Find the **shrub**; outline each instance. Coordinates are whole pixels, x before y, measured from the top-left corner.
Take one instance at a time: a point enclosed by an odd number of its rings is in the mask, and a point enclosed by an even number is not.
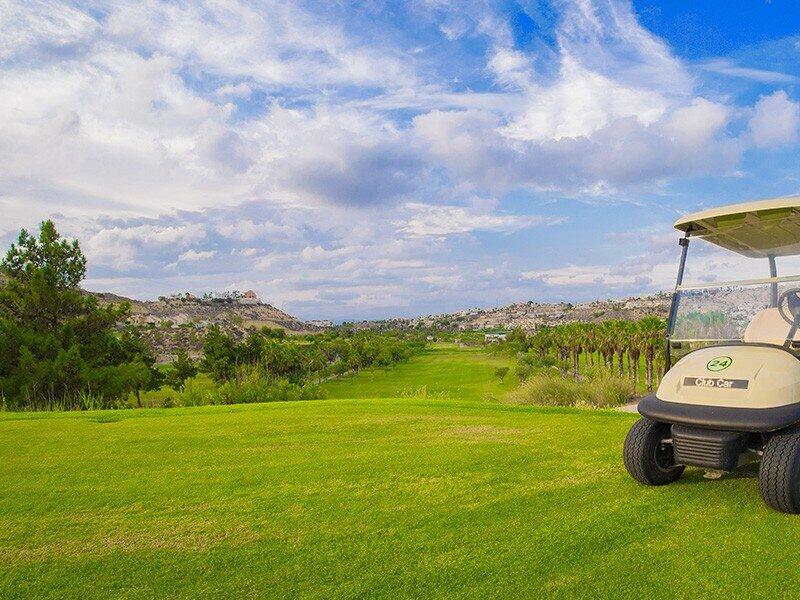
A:
[[[496,377],[502,381],[503,381],[505,377],[509,371],[509,367],[500,367],[496,368],[494,373]]]
[[[632,384],[630,380],[605,374],[598,374],[581,381],[562,376],[556,372],[551,372],[531,376],[510,396],[512,402],[523,404],[533,404],[557,406],[577,406],[610,407],[624,404],[631,396]]]
[[[182,406],[202,406],[210,403],[210,392],[207,386],[202,385],[195,377],[187,379],[184,383],[183,389],[178,395],[178,404]]]
[[[612,407],[624,404],[630,400],[634,386],[633,381],[628,378],[620,378],[604,372],[603,374],[594,378],[590,381],[589,386],[593,393],[594,398],[593,405],[600,407]]]
[[[293,383],[283,378],[276,378],[272,377],[260,367],[246,366],[237,369],[235,378],[220,385],[209,394],[208,398],[211,404],[226,404],[307,400],[322,397],[318,387],[310,384],[301,385]]]
[[[267,378],[261,376],[257,368],[241,368],[236,370],[236,376],[232,379],[221,384],[209,394],[210,404],[225,404],[248,403],[264,402],[268,394],[270,383]]]

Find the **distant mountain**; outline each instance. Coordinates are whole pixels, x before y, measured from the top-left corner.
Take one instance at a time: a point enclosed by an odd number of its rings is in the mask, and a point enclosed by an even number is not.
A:
[[[672,295],[665,293],[655,295],[611,300],[599,300],[574,304],[564,302],[558,303],[525,302],[489,309],[474,308],[446,314],[431,315],[415,318],[395,318],[378,321],[361,321],[352,324],[357,328],[382,329],[411,328],[419,327],[466,330],[508,329],[517,328],[532,330],[543,325],[551,326],[573,322],[599,322],[611,319],[636,320],[646,316],[667,317]]]

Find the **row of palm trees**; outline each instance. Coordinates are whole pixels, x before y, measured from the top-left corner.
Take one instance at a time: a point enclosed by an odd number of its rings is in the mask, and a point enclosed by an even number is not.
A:
[[[611,320],[598,323],[572,323],[550,327],[542,327],[528,338],[528,347],[542,358],[554,355],[575,378],[580,378],[581,367],[594,369],[600,366],[621,376],[628,375],[637,385],[640,375],[640,363],[643,359],[645,370],[645,383],[649,392],[657,384],[664,369],[664,358],[665,320],[655,317],[646,317],[637,321]]]

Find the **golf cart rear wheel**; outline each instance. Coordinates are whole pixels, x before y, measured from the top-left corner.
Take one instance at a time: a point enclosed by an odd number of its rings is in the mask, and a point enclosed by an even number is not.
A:
[[[670,439],[671,433],[669,425],[645,418],[636,422],[627,435],[624,445],[624,461],[626,469],[630,475],[640,483],[648,485],[664,485],[674,482],[682,476],[685,466],[675,464],[673,448]]]
[[[770,439],[764,449],[759,472],[759,485],[762,497],[766,504],[777,511],[795,514],[800,513],[800,434],[792,433],[777,435]]]

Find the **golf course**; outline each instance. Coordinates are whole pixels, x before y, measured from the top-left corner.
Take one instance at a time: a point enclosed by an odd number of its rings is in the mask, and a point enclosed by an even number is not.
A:
[[[60,413],[0,413],[0,598],[383,597],[711,598],[792,596],[800,563],[800,520],[768,509],[759,497],[757,480],[749,473],[707,482],[696,468],[674,485],[657,488],[639,486],[624,472],[621,444],[636,416],[609,410],[517,406],[504,400],[514,377],[499,381],[493,375],[503,358],[477,350],[442,346],[427,350],[406,363],[328,382],[328,399],[243,405]]]

